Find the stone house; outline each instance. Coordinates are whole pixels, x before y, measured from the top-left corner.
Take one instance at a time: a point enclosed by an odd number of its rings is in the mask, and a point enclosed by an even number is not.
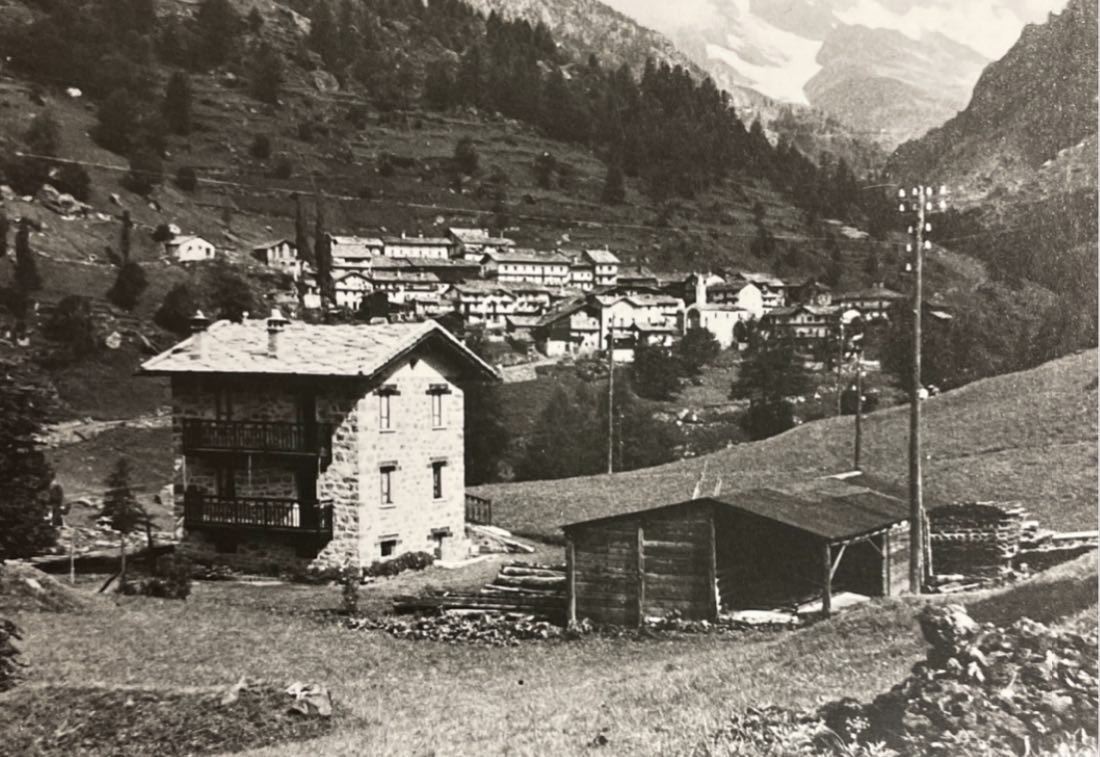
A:
[[[386,257],[397,258],[414,258],[449,259],[453,243],[451,239],[444,237],[425,237],[421,235],[415,237],[407,236],[403,232],[400,236],[388,237],[383,238],[384,247],[382,252]]]
[[[834,303],[859,310],[865,320],[870,321],[887,320],[891,309],[895,304],[906,299],[906,295],[890,289],[880,283],[866,289],[846,292],[836,294],[833,298]]]
[[[452,241],[452,257],[470,262],[480,263],[486,252],[493,251],[503,251],[515,246],[515,241],[504,237],[493,237],[490,230],[484,228],[450,227],[447,231],[448,236]]]
[[[190,235],[176,237],[164,243],[166,253],[180,262],[200,262],[214,259],[216,252],[215,246],[210,242],[199,236]]]
[[[528,283],[554,287],[568,286],[570,279],[570,259],[561,254],[540,252],[529,249],[512,249],[503,251],[489,251],[482,257],[482,277],[506,284]]]
[[[143,364],[142,374],[170,377],[172,393],[175,514],[182,519],[182,553],[252,569],[359,566],[410,551],[426,550],[448,559],[466,554],[465,528],[463,384],[472,380],[498,380],[497,373],[436,322],[365,325],[316,325],[287,321],[275,310],[270,318],[237,322],[219,321],[203,331],[199,318],[193,336]]]
[[[284,238],[280,238],[262,243],[254,246],[251,251],[252,257],[263,265],[282,271],[292,276],[294,280],[298,280],[302,272],[302,262],[299,258],[296,245]]]
[[[344,268],[367,268],[371,267],[372,260],[383,255],[384,244],[381,238],[334,235],[328,234],[333,271]]]

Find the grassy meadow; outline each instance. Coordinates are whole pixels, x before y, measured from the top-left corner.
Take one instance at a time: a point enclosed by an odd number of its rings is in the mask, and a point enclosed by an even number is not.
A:
[[[79,612],[17,612],[13,618],[27,631],[22,646],[31,677],[22,688],[0,695],[0,731],[19,737],[20,722],[5,722],[5,702],[49,685],[55,691],[81,686],[190,691],[233,684],[241,675],[282,685],[294,680],[321,682],[331,689],[341,714],[330,733],[307,743],[282,744],[247,753],[256,755],[581,754],[602,734],[607,754],[693,754],[727,715],[753,705],[813,706],[848,694],[867,700],[899,681],[925,652],[914,618],[922,600],[882,600],[794,632],[533,642],[502,648],[397,640],[379,632],[345,630],[338,622],[339,591],[334,587],[201,583],[187,602],[136,598],[89,597]],[[1016,586],[949,598],[969,605],[979,619],[1007,623],[1022,615],[1096,634],[1096,556],[1092,554]],[[478,584],[497,568],[493,561],[450,571],[434,568],[419,576],[402,576],[363,589],[368,612],[381,612],[390,596],[427,584],[458,589]],[[1049,602],[1052,591],[1065,601]]]
[[[1032,370],[985,379],[927,400],[924,406],[925,493],[927,503],[961,500],[1010,500],[1022,502],[1043,527],[1062,531],[1097,528],[1097,351],[1091,350],[1052,361]],[[704,494],[719,486],[724,493],[850,470],[854,419],[847,415],[814,422],[758,443],[739,445],[705,456],[627,473],[551,481],[480,486],[474,491],[493,500],[494,520],[503,527],[545,539],[560,538],[559,526],[573,521],[689,499],[698,481]],[[900,406],[870,414],[864,421],[863,466],[867,472],[904,484],[907,475],[908,407]]]

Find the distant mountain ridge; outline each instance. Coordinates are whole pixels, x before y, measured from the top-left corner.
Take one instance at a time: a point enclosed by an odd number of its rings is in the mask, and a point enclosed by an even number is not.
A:
[[[1051,15],[1047,23],[1025,27],[1019,40],[1002,59],[989,65],[981,75],[968,106],[955,117],[923,137],[900,146],[889,161],[888,171],[896,177],[934,176],[961,189],[963,202],[977,202],[994,192],[1014,191],[1047,177],[1051,190],[1065,191],[1073,184],[1096,187],[1097,79],[1097,6],[1090,0],[1072,0],[1062,13]]]

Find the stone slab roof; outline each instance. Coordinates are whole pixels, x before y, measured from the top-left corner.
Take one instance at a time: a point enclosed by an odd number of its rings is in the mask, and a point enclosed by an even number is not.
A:
[[[440,345],[459,358],[472,373],[497,378],[497,372],[436,322],[332,325],[319,325],[289,321],[278,336],[277,356],[268,352],[269,335],[266,319],[250,319],[242,322],[218,321],[200,334],[196,334],[144,363],[140,373],[154,375],[187,374],[249,374],[347,377],[371,377],[411,352],[424,348],[430,342]]]

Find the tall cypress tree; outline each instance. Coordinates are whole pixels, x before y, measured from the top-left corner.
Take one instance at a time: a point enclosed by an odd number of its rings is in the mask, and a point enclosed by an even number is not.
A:
[[[316,206],[314,244],[314,250],[317,275],[317,281],[322,307],[333,304],[334,298],[331,264],[331,244],[325,228],[323,197],[319,191],[316,197]]]
[[[42,282],[38,272],[35,257],[30,245],[30,223],[28,219],[21,217],[15,241],[15,279],[16,287],[20,294],[24,296],[41,288]]]
[[[167,85],[162,110],[166,123],[173,132],[180,135],[186,135],[190,133],[192,125],[192,94],[189,78],[182,72],[177,71],[172,74]]]
[[[295,202],[295,243],[299,259],[312,264],[316,262],[310,243],[308,235],[307,226],[301,194],[295,192],[294,196]]]

